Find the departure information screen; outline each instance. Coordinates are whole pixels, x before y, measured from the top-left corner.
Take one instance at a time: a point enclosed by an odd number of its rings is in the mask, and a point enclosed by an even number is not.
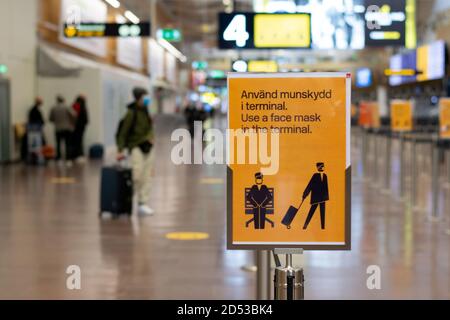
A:
[[[309,13],[286,14],[244,13],[233,13],[229,14],[223,13],[219,13],[219,24],[218,41],[220,49],[250,49],[259,48],[263,49],[280,48],[311,48],[311,17]]]

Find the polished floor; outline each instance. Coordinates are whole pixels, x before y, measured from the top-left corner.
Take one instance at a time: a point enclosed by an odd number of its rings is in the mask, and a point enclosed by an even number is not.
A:
[[[227,251],[225,247],[225,166],[214,165],[174,166],[170,160],[170,131],[183,123],[180,118],[172,117],[158,118],[158,140],[155,150],[151,203],[157,214],[152,217],[113,220],[107,217],[98,219],[99,179],[101,163],[93,162],[67,169],[51,164],[45,167],[7,166],[0,169],[0,298],[51,299],[114,299],[255,299],[256,274],[240,269],[245,265],[253,263],[253,252]],[[399,179],[398,142],[393,142],[391,191],[384,190],[380,177],[384,169],[383,152],[368,153],[368,164],[364,171],[359,133],[355,131],[353,145],[352,230],[352,252],[307,252],[295,261],[305,267],[306,287],[306,299],[450,299],[450,190],[443,173],[439,186],[439,219],[430,219],[430,165],[427,150],[422,150],[418,168],[418,207],[413,209],[408,198],[412,178],[406,174],[404,198],[399,195]],[[66,267],[77,264],[81,269],[81,290],[67,290],[66,285]],[[167,239],[165,234],[181,231],[209,233],[209,239],[191,241]],[[381,290],[367,289],[367,267],[376,264],[381,268]],[[373,170],[374,153],[379,156],[378,172]]]

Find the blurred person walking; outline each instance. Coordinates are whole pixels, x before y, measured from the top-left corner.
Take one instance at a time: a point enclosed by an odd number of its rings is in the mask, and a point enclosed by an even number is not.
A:
[[[85,130],[89,120],[86,101],[86,97],[83,95],[79,95],[76,99],[72,106],[73,111],[75,112],[76,116],[75,124],[73,134],[73,153],[72,155],[73,159],[81,162],[84,161],[84,146],[83,142]]]
[[[40,109],[43,103],[42,97],[36,97],[34,103],[30,109],[28,115],[25,133],[22,138],[21,151],[21,156],[22,160],[30,162],[36,162],[31,156],[30,152],[35,152],[47,143],[45,141],[45,136],[43,130],[45,123],[44,118]],[[31,143],[31,148],[36,150],[30,150],[30,140],[34,140],[34,143]]]
[[[72,165],[73,156],[72,135],[74,130],[75,118],[75,112],[70,108],[65,105],[65,100],[62,96],[58,95],[56,98],[56,102],[55,106],[51,108],[49,120],[54,124],[55,128],[56,147],[57,151],[56,160],[61,160],[62,156],[61,147],[64,142],[65,159],[68,166]]]
[[[194,133],[194,123],[196,120],[196,116],[197,112],[195,104],[195,102],[191,101],[189,101],[186,106],[184,112],[186,123],[188,127],[190,133],[192,137]]]
[[[28,125],[30,125],[41,128],[42,130],[45,123],[45,122],[44,118],[40,109],[43,103],[43,101],[41,97],[37,97],[36,96],[35,101],[28,114]]]
[[[150,189],[151,162],[151,150],[153,146],[153,124],[148,109],[150,103],[150,99],[147,95],[148,93],[146,89],[137,87],[133,89],[133,94],[135,101],[128,105],[128,110],[125,116],[121,122],[116,136],[117,140],[118,153],[117,158],[120,161],[124,159],[125,155],[124,151],[127,150],[131,156],[134,191],[138,199],[138,215],[153,215],[154,211],[148,205]]]

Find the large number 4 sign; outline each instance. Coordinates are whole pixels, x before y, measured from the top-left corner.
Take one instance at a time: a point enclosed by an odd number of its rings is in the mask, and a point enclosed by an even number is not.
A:
[[[236,46],[241,47],[245,47],[246,43],[249,38],[249,34],[246,29],[246,16],[242,14],[238,14],[232,18],[229,24],[226,28],[223,33],[223,39],[226,41],[236,41]]]

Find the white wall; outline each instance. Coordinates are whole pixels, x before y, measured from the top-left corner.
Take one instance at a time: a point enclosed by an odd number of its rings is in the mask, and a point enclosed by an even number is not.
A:
[[[20,0],[8,1],[0,0],[0,63],[7,65],[9,70],[6,76],[11,81],[11,120],[13,124],[26,121],[27,109],[32,105],[35,93],[35,75],[36,37],[37,7],[38,1],[30,0]]]
[[[86,61],[79,57],[69,54],[59,52],[52,56],[57,57],[60,62],[75,64],[82,70],[78,77],[59,78],[51,77],[38,77],[38,94],[44,98],[43,112],[48,119],[50,109],[54,104],[56,95],[61,93],[66,99],[67,105],[71,106],[76,96],[82,93],[87,97],[87,104],[89,115],[89,123],[85,137],[85,152],[93,143],[99,143],[103,144],[110,149],[115,146],[115,134],[119,120],[123,115],[126,110],[126,105],[132,101],[132,96],[131,92],[134,86],[138,86],[146,88],[150,92],[150,82],[149,78],[136,73],[123,70],[103,64],[90,61]],[[54,129],[52,124],[46,125],[46,133],[50,143],[54,145]]]
[[[150,94],[150,80],[142,75],[111,68],[105,68],[101,70],[101,83],[103,111],[102,116],[102,138],[102,142],[109,148],[115,146],[115,136],[117,125],[119,121],[126,111],[126,106],[133,100],[132,95],[132,89],[137,86],[146,88]]]
[[[52,124],[48,123],[48,118],[51,108],[55,103],[55,98],[57,94],[61,94],[66,99],[66,103],[70,108],[77,95],[81,93],[86,95],[90,122],[86,132],[85,141],[86,146],[94,142],[101,142],[102,136],[102,125],[101,118],[102,112],[101,81],[100,70],[88,67],[83,69],[79,77],[62,78],[50,77],[38,77],[38,93],[44,100],[44,104],[42,110],[47,120],[45,131],[50,144],[54,145],[54,129]]]
[[[79,15],[79,18],[84,22],[103,22],[107,20],[107,4],[101,0],[61,0],[61,28],[63,23],[69,21],[73,21],[74,17]],[[82,38],[84,39],[68,38],[64,37],[62,33],[60,33],[59,40],[64,43],[95,55],[102,57],[106,57],[108,48],[107,45],[107,40],[103,38]],[[34,1],[38,0],[31,0]]]

